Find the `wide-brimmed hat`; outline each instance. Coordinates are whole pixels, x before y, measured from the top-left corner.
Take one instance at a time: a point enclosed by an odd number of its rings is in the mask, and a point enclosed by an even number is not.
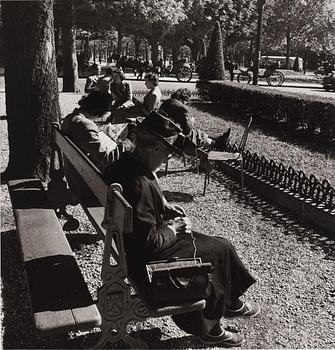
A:
[[[137,121],[137,127],[139,130],[143,129],[148,131],[154,135],[166,145],[167,145],[172,152],[182,153],[180,152],[182,151],[172,144],[176,141],[176,137],[182,130],[174,123],[169,119],[162,115],[161,113],[155,111],[150,114],[141,122]]]

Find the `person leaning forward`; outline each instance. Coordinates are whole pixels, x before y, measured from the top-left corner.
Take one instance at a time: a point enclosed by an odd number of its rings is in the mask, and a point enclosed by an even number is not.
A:
[[[207,344],[227,346],[240,346],[245,339],[241,333],[230,332],[221,328],[219,320],[223,317],[249,317],[256,316],[260,310],[259,305],[249,301],[243,302],[240,298],[249,287],[256,281],[247,270],[238,256],[232,244],[224,238],[209,236],[204,233],[192,231],[191,222],[181,207],[173,205],[167,202],[163,195],[155,173],[171,152],[179,152],[174,143],[181,129],[169,119],[157,112],[153,112],[144,119],[136,128],[136,143],[134,153],[124,152],[119,160],[104,170],[104,180],[109,184],[117,182],[123,187],[123,195],[133,209],[133,221],[134,233],[124,236],[128,271],[130,276],[141,289],[144,294],[149,294],[150,288],[145,265],[150,261],[168,259],[173,257],[188,258],[193,257],[194,249],[191,231],[197,242],[197,257],[201,257],[202,262],[210,262],[214,268],[212,279],[211,293],[206,302],[206,306],[204,310],[172,316],[177,326],[186,332],[195,335],[202,343]]]
[[[188,150],[197,147],[206,150],[214,148],[223,151],[226,147],[232,130],[229,128],[219,136],[211,136],[202,130],[195,127],[195,120],[187,106],[187,103],[191,96],[191,91],[186,88],[180,88],[172,93],[170,99],[164,100],[160,107],[159,111],[174,122],[181,128],[182,133],[185,137],[183,145],[178,141],[179,146],[186,154]]]
[[[133,143],[134,135],[128,135],[128,138],[122,141],[114,141],[102,131],[102,127],[98,125],[100,120],[108,111],[113,100],[112,96],[108,92],[98,91],[93,91],[82,98],[78,103],[80,107],[74,109],[74,111],[65,117],[62,123],[62,130],[89,158],[101,171],[107,166],[117,160],[124,151],[131,151],[134,147]]]

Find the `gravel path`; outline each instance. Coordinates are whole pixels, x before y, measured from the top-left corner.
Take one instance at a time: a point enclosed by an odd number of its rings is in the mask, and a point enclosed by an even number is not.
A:
[[[242,330],[248,339],[242,348],[264,349],[283,348],[335,348],[335,254],[334,241],[329,240],[320,233],[298,223],[290,214],[279,208],[263,201],[250,192],[240,193],[239,185],[224,176],[214,177],[208,188],[206,196],[202,197],[203,176],[184,169],[180,161],[174,159],[169,165],[170,172],[167,177],[161,176],[160,181],[168,199],[183,206],[191,218],[195,229],[231,239],[243,261],[257,279],[257,283],[248,291],[245,298],[256,300],[262,305],[262,313],[254,320],[223,321],[223,325]],[[51,348],[55,349],[68,348],[89,348],[98,340],[99,330],[40,339],[34,335],[29,314],[29,306],[26,300],[24,279],[11,209],[6,186],[2,185],[1,207],[2,213],[1,235],[2,251],[2,330],[3,348]],[[100,283],[99,276],[103,243],[98,239],[79,207],[70,208],[83,224],[78,231],[68,234],[68,238],[91,291],[94,296],[96,288]],[[130,329],[148,344],[150,348],[173,349],[205,348],[192,337],[175,327],[169,316],[131,325]],[[240,124],[228,118],[226,120],[203,113],[199,118],[199,123],[207,122],[207,129],[215,132],[226,125],[235,125],[234,132],[238,138]],[[259,143],[260,150],[271,149],[260,137],[272,144],[274,150],[284,147],[280,140],[270,138],[258,131],[252,130],[249,147]],[[1,169],[5,169],[7,156],[6,133],[5,120],[0,122],[1,147],[2,151],[0,161]],[[63,101],[63,110],[70,111],[74,108],[74,98],[61,94]],[[290,146],[286,152],[292,152],[303,159],[306,150],[293,144],[294,152]],[[325,178],[334,175],[323,165]],[[320,157],[320,161],[326,157],[315,152],[309,156]],[[327,159],[324,164],[333,165],[333,160]],[[314,171],[311,167],[306,165],[306,172]]]

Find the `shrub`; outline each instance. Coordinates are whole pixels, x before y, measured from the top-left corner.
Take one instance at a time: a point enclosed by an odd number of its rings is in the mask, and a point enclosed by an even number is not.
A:
[[[256,119],[264,119],[280,121],[284,121],[291,128],[295,128],[299,126],[305,126],[312,132],[318,129],[326,138],[335,138],[335,101],[317,96],[303,95],[269,89],[265,89],[257,86],[218,81],[200,81],[196,84],[201,97],[223,105],[225,109],[243,118],[248,115],[252,115]]]
[[[199,78],[202,80],[224,80],[224,61],[223,54],[222,35],[220,26],[219,22],[216,22],[215,26],[212,32],[211,38],[206,57],[203,61],[199,71]]]

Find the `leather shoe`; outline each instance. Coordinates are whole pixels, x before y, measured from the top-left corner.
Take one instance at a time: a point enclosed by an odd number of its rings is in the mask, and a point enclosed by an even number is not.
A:
[[[208,335],[201,336],[198,338],[201,343],[208,345],[220,345],[226,347],[237,347],[244,343],[245,339],[242,333],[237,332],[237,333],[230,332],[225,330],[223,330],[223,331],[220,335],[216,336],[211,335],[207,334]]]
[[[224,315],[225,318],[235,318],[242,317],[251,318],[256,316],[260,313],[261,309],[258,303],[256,303],[251,301],[247,301],[243,303],[243,304],[240,309],[234,310],[226,310],[225,314]]]

